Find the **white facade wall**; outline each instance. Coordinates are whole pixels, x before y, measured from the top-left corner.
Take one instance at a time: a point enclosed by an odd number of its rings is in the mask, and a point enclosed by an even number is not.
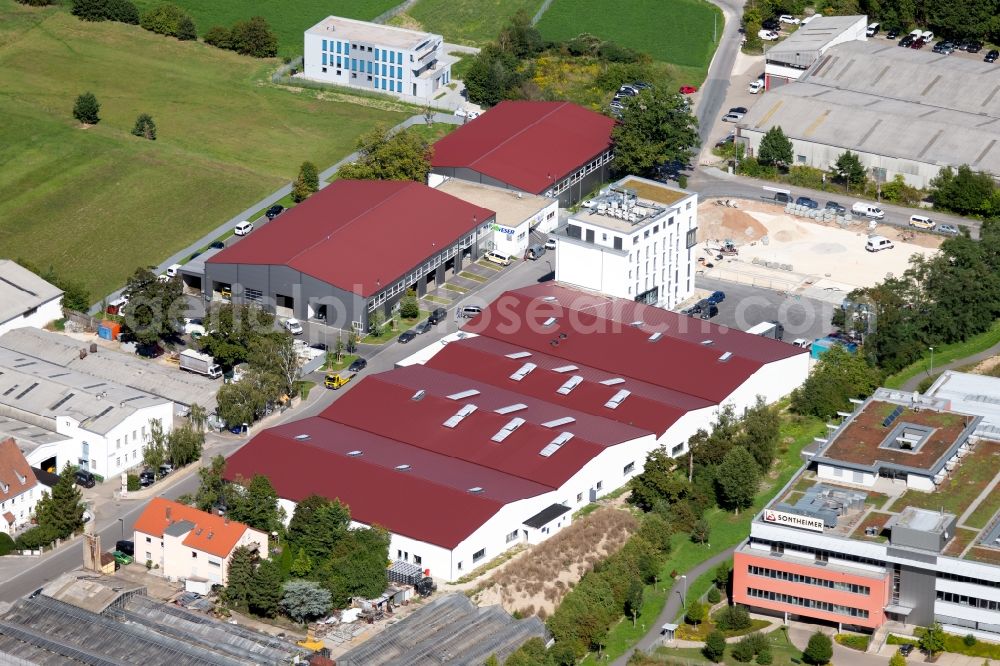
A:
[[[42,328],[51,322],[62,318],[62,294],[32,309],[4,322],[0,322],[0,335],[14,329],[27,327]]]
[[[268,536],[262,532],[247,528],[236,544],[225,558],[188,546],[183,543],[189,533],[173,536],[166,533],[162,539],[139,531],[134,532],[135,558],[138,563],[143,564],[148,560],[159,567],[157,572],[169,580],[174,581],[192,578],[204,578],[211,584],[226,584],[228,576],[228,568],[234,551],[241,546],[257,546],[260,558],[268,558]]]
[[[877,479],[876,475],[870,472],[856,470],[843,467],[826,464],[817,464],[817,476],[821,479],[828,479],[835,482],[842,483],[848,483],[868,487],[873,487]]]
[[[500,253],[516,259],[522,258],[527,250],[530,231],[529,224],[531,220],[524,220],[514,228],[508,227],[495,223],[489,224],[492,233],[491,248]]]
[[[668,211],[659,218],[636,227],[627,233],[576,217],[570,219],[567,225],[575,225],[581,229],[581,239],[561,237],[556,264],[556,280],[635,301],[654,288],[659,290],[655,300],[642,300],[649,304],[669,309],[690,297],[694,289],[694,251],[688,246],[688,232],[697,228],[697,195],[693,194],[670,206]],[[621,249],[616,249],[616,238],[620,241]]]
[[[60,415],[56,420],[56,432],[66,437],[63,441],[37,447],[25,456],[30,465],[37,466],[54,455],[57,461],[57,469],[61,470],[67,463],[83,467],[107,480],[141,464],[144,447],[148,444],[151,431],[150,423],[154,420],[159,420],[165,433],[170,433],[173,425],[173,402],[166,402],[137,410],[106,434],[95,433],[81,426],[80,422],[70,417]],[[85,457],[89,464],[83,465]]]
[[[373,41],[372,36],[380,31],[401,31],[401,29],[369,23],[365,24],[364,34],[353,38],[350,30],[326,30],[322,22],[304,34],[304,76],[310,79],[392,95],[432,99],[451,81],[451,59],[445,54],[441,35],[425,35],[432,43],[418,50],[393,47],[382,41]],[[436,66],[426,70],[427,62],[437,61]]]
[[[29,483],[35,483],[32,487],[0,503],[0,532],[11,534],[30,523],[38,502],[47,488],[35,480],[33,476],[29,479]],[[10,526],[2,516],[9,511],[14,517],[14,523]]]
[[[552,233],[557,227],[559,222],[558,209],[558,200],[554,200],[551,204],[541,211],[533,220],[531,224],[533,228],[543,233]]]

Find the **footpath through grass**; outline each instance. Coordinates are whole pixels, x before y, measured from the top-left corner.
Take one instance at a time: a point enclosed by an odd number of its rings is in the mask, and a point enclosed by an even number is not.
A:
[[[644,658],[636,658],[633,666],[652,666],[656,664],[681,664],[685,665],[704,664],[713,664],[701,652],[698,648],[661,648]],[[788,666],[799,665],[803,663],[802,652],[795,647],[788,638],[786,631],[779,629],[766,634],[773,659],[772,666]],[[747,666],[732,657],[730,645],[726,651],[721,663],[727,666]]]
[[[936,346],[933,355],[934,368],[939,368],[948,363],[974,355],[984,351],[995,345],[1000,343],[1000,320],[997,320],[990,329],[963,342]],[[919,375],[929,377],[933,376],[934,372],[940,373],[940,370],[931,371],[931,354],[928,349],[923,358],[889,377],[885,381],[883,385],[890,388],[900,388],[909,380]]]
[[[263,16],[278,38],[280,56],[295,56],[303,54],[304,31],[330,15],[369,21],[398,4],[398,0],[289,0],[203,0],[170,0],[175,4],[186,10],[195,22],[199,38],[211,27],[218,26],[230,27],[236,22],[256,16]],[[134,0],[140,12],[159,4],[163,0]]]
[[[502,26],[522,7],[532,17],[541,6],[543,0],[420,0],[405,14],[392,18],[391,24],[409,28],[419,29],[442,35],[447,42],[477,46],[483,46],[496,38]]]
[[[751,520],[791,478],[802,467],[801,450],[816,437],[826,431],[825,424],[820,419],[797,417],[784,412],[782,416],[781,441],[779,452],[771,472],[756,497],[753,508],[736,515],[717,508],[707,511],[704,517],[711,527],[710,545],[694,544],[686,533],[674,535],[672,554],[661,569],[658,584],[645,587],[642,611],[637,617],[635,628],[630,618],[621,620],[611,628],[606,638],[604,653],[612,660],[623,654],[653,627],[666,602],[668,592],[673,583],[670,573],[683,574],[701,562],[739,543],[748,536]],[[694,581],[689,581],[689,596],[698,596],[708,590],[712,576],[708,574]],[[582,664],[599,664],[596,654],[586,656]]]
[[[721,36],[724,23],[721,11],[703,0],[632,0],[614,3],[603,0],[554,0],[537,26],[544,37],[551,40],[567,40],[585,32],[650,55],[655,60],[700,70],[703,78],[717,44],[713,39],[713,19],[715,23],[715,40]],[[669,37],[665,31],[669,25]]]
[[[378,121],[391,125],[403,120],[406,114],[323,100],[313,91],[293,92],[261,83],[277,62],[250,59],[201,44],[177,41],[123,23],[84,23],[59,7],[33,8],[0,0],[0,164],[0,200],[4,213],[0,221],[0,256],[22,257],[84,283],[95,301],[120,286],[136,267],[156,264],[295,177],[300,162],[310,160],[322,169],[352,151],[357,137]],[[83,130],[70,115],[77,94],[90,90],[102,104],[100,124]],[[157,141],[146,141],[129,134],[138,113],[151,113],[158,127]]]

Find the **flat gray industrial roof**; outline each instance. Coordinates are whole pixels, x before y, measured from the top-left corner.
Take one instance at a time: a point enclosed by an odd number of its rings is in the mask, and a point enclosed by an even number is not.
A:
[[[867,153],[944,166],[969,165],[976,169],[1000,174],[1000,69],[985,63],[899,47],[881,42],[850,42],[833,47],[799,80],[766,93],[741,123],[745,131],[765,132],[778,125],[791,138]]]
[[[95,380],[90,382],[107,381],[148,393],[183,405],[200,404],[210,413],[216,408],[215,396],[220,382],[196,374],[181,371],[178,367],[144,359],[98,345],[96,352],[89,352],[89,344],[62,334],[31,328],[23,328],[10,331],[0,337],[0,348],[46,361],[90,376]],[[80,358],[80,349],[88,350],[84,358]]]
[[[425,32],[334,16],[329,16],[307,30],[308,34],[316,35],[353,42],[362,42],[395,48],[412,49],[431,38],[440,36]]]
[[[791,35],[766,51],[767,59],[779,53],[817,52],[843,33],[851,28],[860,21],[867,21],[867,17],[862,15],[853,15],[849,16],[819,16],[811,20],[805,25],[801,26]]]
[[[511,190],[454,178],[450,178],[441,184],[436,189],[478,206],[496,211],[496,223],[501,226],[515,228],[525,221],[539,214],[556,200],[539,195],[520,193]]]
[[[30,310],[61,296],[62,291],[12,260],[0,259],[0,323],[6,322],[19,316]]]

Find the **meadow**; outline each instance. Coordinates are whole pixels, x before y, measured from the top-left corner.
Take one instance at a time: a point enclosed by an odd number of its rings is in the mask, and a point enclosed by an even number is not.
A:
[[[199,37],[213,26],[230,26],[237,21],[248,19],[253,16],[261,16],[265,18],[278,38],[280,56],[297,56],[303,53],[303,32],[328,16],[333,15],[362,20],[370,20],[397,5],[400,0],[288,0],[169,0],[188,11],[195,23]],[[134,0],[140,12],[159,3],[163,0]]]
[[[716,39],[722,34],[723,22],[721,11],[703,0],[628,0],[624,2],[610,2],[606,0],[554,0],[538,24],[538,28],[547,40],[564,41],[585,32],[650,55],[654,60],[701,70],[703,78],[715,49],[713,38],[713,18],[716,22]]]
[[[525,9],[530,17],[534,15],[542,4],[542,0],[419,0],[407,13],[393,18],[389,23],[415,29],[420,29],[443,35],[447,42],[478,46],[482,46],[495,39],[502,25],[521,8]]]
[[[307,90],[288,90],[265,82],[276,61],[258,61],[197,43],[180,42],[130,26],[112,23],[83,23],[61,8],[32,8],[0,0],[0,184],[0,256],[25,258],[85,283],[95,301],[122,284],[137,266],[156,264],[292,179],[302,161],[309,160],[324,168],[352,151],[357,137],[378,122],[393,125],[410,114],[325,99],[323,93]],[[84,129],[70,114],[77,94],[92,91],[101,103],[101,123]],[[147,141],[130,135],[137,114],[151,113],[159,128],[157,141]]]

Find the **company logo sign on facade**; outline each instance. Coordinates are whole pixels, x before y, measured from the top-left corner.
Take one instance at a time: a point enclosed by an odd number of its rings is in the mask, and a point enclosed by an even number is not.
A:
[[[763,516],[764,522],[819,532],[824,532],[824,522],[822,519],[776,511],[770,510],[765,510]]]

